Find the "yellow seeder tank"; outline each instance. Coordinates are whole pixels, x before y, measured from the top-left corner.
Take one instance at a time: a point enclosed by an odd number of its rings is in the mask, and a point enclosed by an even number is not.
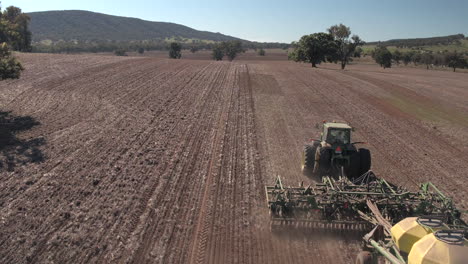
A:
[[[434,233],[428,234],[414,244],[408,256],[408,264],[464,264],[468,263],[468,246],[463,237],[464,236],[462,231],[445,230],[441,230]]]
[[[391,234],[392,238],[399,250],[405,253],[409,253],[414,244],[419,240],[436,230],[442,226],[442,221],[435,219],[422,218],[414,217],[409,217],[402,220],[395,225],[391,229]]]

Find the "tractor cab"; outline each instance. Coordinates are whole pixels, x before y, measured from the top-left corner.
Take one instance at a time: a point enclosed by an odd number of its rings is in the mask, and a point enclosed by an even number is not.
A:
[[[332,145],[347,145],[351,143],[351,132],[352,128],[349,125],[341,123],[324,123],[323,128],[321,139],[322,143],[324,141],[329,144]]]

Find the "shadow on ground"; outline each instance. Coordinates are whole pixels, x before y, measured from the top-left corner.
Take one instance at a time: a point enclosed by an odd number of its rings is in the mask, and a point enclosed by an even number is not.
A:
[[[16,166],[32,163],[38,163],[44,161],[44,156],[39,147],[45,144],[45,139],[41,137],[37,138],[24,140],[17,137],[18,133],[28,130],[40,124],[40,123],[30,116],[15,116],[10,113],[12,112],[4,112],[0,111],[0,171],[13,171]]]

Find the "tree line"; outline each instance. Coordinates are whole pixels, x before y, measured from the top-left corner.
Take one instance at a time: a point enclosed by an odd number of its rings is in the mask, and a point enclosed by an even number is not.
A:
[[[369,42],[368,45],[389,46],[395,46],[399,48],[406,48],[426,46],[441,45],[447,45],[455,43],[460,43],[460,41],[466,37],[462,34],[458,34],[456,35],[452,35],[439,37],[425,38],[403,39],[399,39],[391,40],[380,42]]]
[[[0,1],[0,79],[2,80],[10,78],[19,78],[21,71],[25,69],[16,58],[12,56],[11,50],[26,52],[31,51],[31,37],[32,35],[28,28],[30,20],[29,16],[23,13],[21,9],[17,7],[11,6],[2,11]]]
[[[217,61],[224,60],[222,59],[226,56],[229,61],[231,61],[235,59],[239,53],[242,53],[246,51],[243,46],[243,42],[236,40],[232,41],[225,41],[216,43],[211,46],[212,54],[212,58]],[[169,46],[169,58],[176,59],[180,59],[182,55],[181,53],[182,49],[182,45],[176,42],[172,42]],[[189,50],[194,54],[198,50],[193,47]]]
[[[147,51],[168,51],[171,43],[163,39],[153,39],[155,40],[139,41],[60,41],[52,43],[34,43],[32,46],[32,52],[39,53],[84,53],[89,52],[93,53],[108,52],[114,52],[118,50],[124,50],[127,52],[139,52],[140,50]],[[187,43],[180,41],[174,41],[182,46],[182,49],[191,51],[206,50],[210,50],[217,46],[218,42],[214,42],[192,41],[192,43]],[[259,49],[276,48],[287,49],[291,45],[282,43],[262,43],[241,41],[242,45],[245,49]]]
[[[397,64],[403,63],[405,65],[412,63],[415,65],[425,65],[427,69],[433,66],[443,66],[453,68],[454,73],[457,68],[468,68],[468,61],[466,57],[461,53],[456,51],[452,52],[439,52],[437,53],[429,51],[418,51],[410,50],[412,51],[402,52],[398,50],[398,49],[392,52],[383,46],[379,46],[374,49],[371,53],[371,55],[378,64],[385,68],[390,68],[393,62]]]
[[[328,61],[329,62],[340,63],[343,70],[355,55],[358,47],[365,43],[356,35],[351,36],[351,32],[350,28],[342,24],[330,26],[327,33],[323,32],[305,35],[297,42],[292,42],[293,51],[288,54],[289,58],[297,62],[304,62],[311,63],[312,67],[316,67],[320,63]]]

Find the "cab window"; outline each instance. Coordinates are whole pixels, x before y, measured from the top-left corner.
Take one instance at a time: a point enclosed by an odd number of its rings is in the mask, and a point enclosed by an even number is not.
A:
[[[350,133],[349,129],[342,129],[330,128],[327,134],[327,143],[334,144],[349,144],[350,142]]]

